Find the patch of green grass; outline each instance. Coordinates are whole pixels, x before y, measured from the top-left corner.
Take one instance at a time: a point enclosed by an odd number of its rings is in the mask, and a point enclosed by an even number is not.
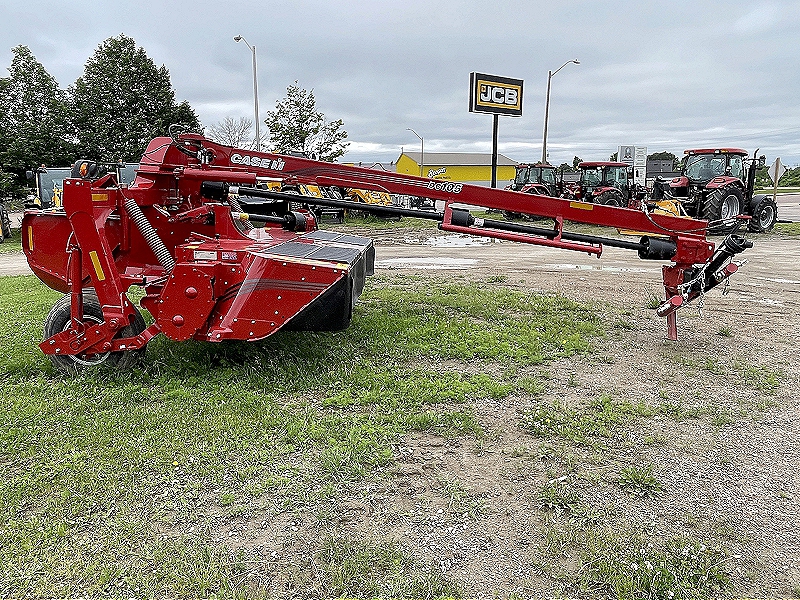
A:
[[[641,403],[635,405],[626,401],[616,401],[606,394],[584,407],[570,408],[557,402],[548,405],[542,404],[524,413],[522,419],[522,426],[539,436],[564,438],[578,444],[591,446],[596,444],[597,438],[610,436],[614,427],[627,420],[640,416],[652,416],[653,410]]]
[[[729,585],[729,576],[724,567],[726,557],[723,551],[694,541],[676,538],[659,545],[644,541],[639,537],[626,539],[595,530],[587,532],[586,546],[582,553],[582,566],[575,578],[579,588],[593,596],[608,596],[623,600],[634,600],[642,598],[675,599],[699,599],[720,597]]]
[[[348,215],[343,224],[326,224],[324,228],[332,230],[345,230],[349,227],[356,227],[377,230],[418,229],[423,228],[436,229],[437,221],[412,217],[392,218],[384,218],[373,215],[363,216],[354,216]]]
[[[776,223],[773,230],[775,233],[786,236],[796,236],[800,235],[800,222],[795,222],[791,223]]]
[[[576,512],[580,506],[581,500],[580,495],[570,486],[566,483],[564,478],[558,478],[558,479],[550,481],[540,490],[537,497],[540,507],[546,510],[569,513]]]
[[[645,466],[633,466],[622,468],[618,482],[622,489],[637,496],[646,497],[651,497],[660,495],[663,491],[663,487],[661,483],[653,474],[653,464]]]
[[[717,335],[721,336],[722,337],[732,337],[733,333],[731,328],[727,326],[722,326],[717,330]]]
[[[472,402],[504,398],[513,392],[537,393],[542,387],[535,378],[504,374],[590,349],[591,339],[604,331],[591,306],[494,287],[458,284],[432,279],[372,278],[348,330],[334,333],[281,332],[259,343],[177,343],[160,336],[151,341],[143,365],[132,372],[98,371],[72,376],[57,373],[38,348],[45,317],[58,296],[32,277],[0,277],[0,370],[4,377],[0,392],[0,533],[0,595],[66,596],[116,594],[128,589],[155,590],[155,595],[198,595],[239,591],[239,559],[205,534],[188,541],[178,537],[191,524],[201,531],[208,523],[209,506],[227,516],[240,516],[251,500],[295,508],[335,494],[340,482],[362,478],[393,460],[392,443],[411,431],[432,431],[446,435],[473,435],[480,432]],[[173,588],[161,577],[170,567],[181,571],[183,579]]]
[[[784,375],[782,371],[773,369],[762,365],[749,365],[737,361],[733,366],[741,375],[746,383],[751,387],[772,394],[776,393],[782,379]]]
[[[0,255],[4,254],[17,253],[22,251],[20,229],[12,229],[12,236],[4,239],[4,240],[0,245]]]
[[[440,478],[439,482],[448,498],[448,507],[450,511],[465,517],[475,518],[481,514],[486,508],[486,503],[480,496],[471,492],[463,486],[463,484],[456,479],[450,478]]]
[[[664,301],[663,296],[658,292],[652,290],[648,290],[646,297],[645,304],[646,309],[656,310]]]
[[[321,597],[376,598],[455,598],[461,595],[460,589],[437,569],[420,567],[413,561],[397,542],[391,541],[370,542],[330,536],[324,543],[316,558],[321,577]]]

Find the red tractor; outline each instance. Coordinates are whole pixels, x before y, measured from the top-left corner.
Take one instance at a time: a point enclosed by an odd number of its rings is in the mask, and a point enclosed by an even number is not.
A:
[[[504,188],[515,191],[553,197],[559,196],[559,185],[556,175],[556,168],[546,163],[536,163],[534,164],[519,164],[515,166],[516,171],[515,177],[510,186]]]
[[[558,197],[562,186],[556,177],[556,167],[542,162],[533,164],[519,164],[515,166],[516,171],[514,180],[504,189],[529,194],[553,197]],[[525,218],[522,213],[504,211],[504,216],[509,219]]]
[[[757,150],[751,158],[745,150],[733,148],[687,150],[680,176],[668,182],[657,179],[654,185],[653,199],[669,198],[678,201],[687,215],[709,221],[709,232],[721,234],[731,232],[738,228],[737,216],[742,215],[750,216],[748,227],[752,232],[765,232],[771,230],[777,220],[777,205],[769,195],[753,195],[756,170],[764,165],[765,157],[756,158]]]
[[[625,163],[605,161],[601,162],[582,162],[577,165],[581,175],[579,182],[564,192],[564,196],[592,203],[621,207],[628,207],[641,194],[633,182],[631,165]]]

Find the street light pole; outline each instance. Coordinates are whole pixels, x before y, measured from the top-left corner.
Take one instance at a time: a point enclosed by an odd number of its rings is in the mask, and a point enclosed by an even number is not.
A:
[[[555,71],[548,71],[545,114],[544,122],[543,145],[541,163],[547,163],[547,138],[549,114],[550,93],[552,77],[560,71],[565,65],[572,63],[579,65],[580,63],[577,59],[567,61]]]
[[[424,159],[424,141],[423,137],[419,135],[416,131],[410,128],[407,128],[408,131],[410,131],[420,139],[421,143],[421,148],[420,171],[420,177],[423,177]]]
[[[256,150],[261,151],[259,118],[258,105],[257,67],[256,50],[256,45],[251,46],[243,36],[238,35],[233,38],[235,42],[243,41],[251,51],[252,55],[253,83],[254,107]]]

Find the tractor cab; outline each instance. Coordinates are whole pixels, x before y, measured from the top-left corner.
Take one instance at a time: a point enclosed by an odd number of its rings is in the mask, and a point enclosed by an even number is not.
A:
[[[629,164],[617,162],[581,162],[578,166],[580,173],[580,179],[577,185],[573,188],[572,195],[577,199],[587,202],[623,207],[627,207],[632,196],[633,187],[632,182],[632,169]]]
[[[515,177],[510,186],[506,188],[515,191],[555,197],[558,196],[558,184],[556,176],[556,168],[546,163],[537,163],[533,164],[520,164],[515,167],[516,170]]]
[[[757,157],[757,150],[751,158],[746,150],[735,148],[686,150],[681,176],[672,179],[669,183],[657,181],[653,191],[653,198],[668,197],[679,202],[687,215],[709,221],[709,231],[719,234],[732,232],[742,225],[737,216],[750,216],[747,225],[752,232],[770,231],[777,219],[777,205],[773,199],[765,195],[754,195],[755,174],[757,169],[764,166],[765,156]]]
[[[748,154],[746,151],[737,149],[718,149],[716,150],[693,150],[687,151],[682,172],[689,182],[705,184],[717,177],[732,177],[744,181],[744,162]]]

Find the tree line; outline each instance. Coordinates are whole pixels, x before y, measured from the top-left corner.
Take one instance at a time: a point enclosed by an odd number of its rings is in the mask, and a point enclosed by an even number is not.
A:
[[[151,138],[166,134],[169,124],[176,123],[194,130],[201,128],[198,117],[187,101],[177,102],[166,66],[159,67],[133,39],[123,34],[103,41],[85,64],[83,74],[64,90],[24,44],[11,49],[13,55],[8,78],[0,78],[0,169],[7,174],[0,182],[23,184],[25,171],[42,165],[55,166],[67,165],[82,157],[112,162],[138,161]]]
[[[25,172],[41,166],[66,166],[81,158],[110,162],[138,162],[151,139],[168,134],[169,125],[178,124],[192,131],[203,131],[198,116],[188,102],[176,100],[169,73],[164,65],[158,67],[133,38],[122,34],[103,41],[85,63],[83,74],[65,90],[25,45],[15,46],[8,77],[0,79],[0,196],[20,194],[25,184]],[[346,153],[347,135],[341,120],[328,121],[317,109],[313,91],[303,90],[296,81],[287,90],[286,98],[277,101],[275,110],[267,112],[268,140],[260,140],[258,146],[277,152],[296,152],[330,162]],[[218,142],[242,148],[254,148],[258,143],[251,134],[252,120],[227,118],[210,127],[206,135]]]

